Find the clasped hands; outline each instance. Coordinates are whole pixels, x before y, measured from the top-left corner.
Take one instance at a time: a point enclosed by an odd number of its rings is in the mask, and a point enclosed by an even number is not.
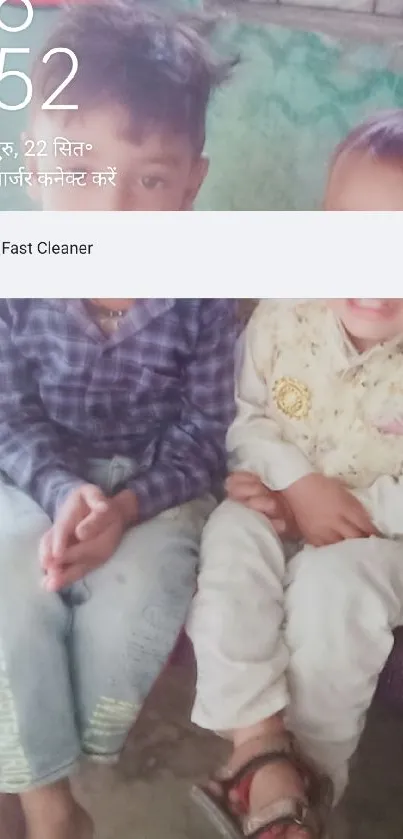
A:
[[[127,528],[136,522],[136,496],[128,490],[124,490],[112,498],[106,497],[100,488],[92,484],[83,484],[69,494],[59,510],[52,526],[40,540],[39,557],[44,576],[44,587],[49,591],[59,591],[81,579],[87,574],[103,564],[110,558],[120,543]]]
[[[280,537],[291,540],[301,540],[316,547],[333,544],[346,539],[363,538],[378,534],[365,508],[343,484],[336,479],[313,473],[300,479],[281,492],[270,491],[255,474],[247,472],[234,472],[226,480],[226,489],[228,497],[266,516]],[[84,484],[69,494],[58,512],[53,524],[40,540],[39,556],[44,575],[44,587],[50,591],[58,591],[74,583],[106,562],[112,555],[120,543],[127,528],[136,523],[137,515],[136,497],[130,490],[124,490],[112,498],[106,497],[100,488],[91,484]]]
[[[255,474],[247,472],[233,472],[226,481],[226,489],[228,497],[266,516],[280,537],[284,539],[295,540],[303,539],[306,543],[316,547],[334,544],[346,539],[363,538],[373,535],[379,535],[364,507],[340,481],[320,474],[312,473],[300,479],[281,492],[275,492],[268,489]]]

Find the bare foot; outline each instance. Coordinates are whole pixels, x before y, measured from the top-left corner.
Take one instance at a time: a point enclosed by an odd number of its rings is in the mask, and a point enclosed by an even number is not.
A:
[[[248,788],[247,796],[242,796],[242,781],[237,789],[230,793],[230,799],[235,813],[243,817],[256,815],[271,804],[282,799],[292,798],[306,801],[306,792],[303,779],[293,765],[284,760],[266,764],[255,772],[251,783],[246,781]],[[256,755],[263,753],[258,739],[243,743],[235,749],[227,766],[235,769],[243,765]],[[266,839],[309,839],[311,833],[297,825],[287,826],[276,825],[261,834]],[[220,794],[219,784],[212,782],[210,786],[213,793]],[[245,806],[249,808],[245,814]]]
[[[49,819],[39,827],[34,826],[28,830],[26,839],[93,839],[94,835],[94,826],[90,817],[80,805],[76,804],[70,813],[66,813],[63,817]]]
[[[0,793],[0,839],[25,839],[25,822],[20,802],[17,795],[8,795]]]
[[[43,787],[31,789],[21,795],[21,801],[25,816],[27,828],[26,839],[93,839],[94,829],[91,818],[81,806],[77,803],[72,794],[69,781],[67,779]]]
[[[296,798],[306,801],[306,795],[303,782],[297,770],[290,764],[283,762],[265,766],[256,772],[250,788],[250,815],[257,813],[272,802],[285,798]],[[309,839],[309,832],[295,825],[286,827],[279,826],[268,831],[267,838],[284,839]]]

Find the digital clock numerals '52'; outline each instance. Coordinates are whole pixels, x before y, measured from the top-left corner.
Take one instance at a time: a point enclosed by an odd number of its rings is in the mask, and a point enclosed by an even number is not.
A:
[[[28,106],[33,96],[33,90],[32,81],[26,73],[16,70],[6,70],[7,56],[30,53],[30,48],[0,47],[0,83],[7,78],[20,78],[25,87],[25,95],[23,100],[16,104],[9,105],[0,100],[0,110],[13,111],[21,110]],[[69,84],[76,75],[78,68],[78,61],[74,52],[68,48],[58,47],[50,50],[43,56],[42,61],[46,64],[56,53],[63,53],[69,56],[71,63],[70,71],[65,78],[41,106],[43,110],[77,110],[78,105],[60,104],[54,102],[60,94]],[[10,26],[6,24],[0,19],[0,30],[15,33],[23,31],[29,27],[33,19],[33,8],[30,0],[21,0],[26,10],[26,18],[20,25]],[[7,0],[0,0],[0,12],[2,7]]]

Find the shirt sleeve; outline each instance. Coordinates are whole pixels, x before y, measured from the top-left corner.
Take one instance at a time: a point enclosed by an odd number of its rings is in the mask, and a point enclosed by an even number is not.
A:
[[[17,351],[13,343],[12,330],[12,319],[7,301],[3,299],[0,304],[0,469],[18,487],[27,493],[53,518],[57,508],[70,490],[84,482],[72,473],[63,456],[63,447],[55,426],[47,419],[30,365]]]
[[[246,330],[243,347],[243,360],[240,365],[236,389],[236,399],[237,415],[227,435],[227,444],[230,468],[234,470],[249,471],[259,476],[263,483],[272,490],[283,490],[301,478],[314,471],[309,461],[297,446],[286,441],[282,436],[281,430],[274,416],[269,410],[267,380],[271,373],[270,366],[274,351],[273,340],[270,325],[270,318],[264,316],[268,306],[266,302],[259,305]]]
[[[403,477],[396,479],[390,476],[379,476],[369,488],[358,490],[352,490],[353,494],[363,505],[367,510],[375,526],[383,536],[390,538],[403,537]]]
[[[148,519],[167,509],[187,502],[215,489],[225,476],[226,468],[225,438],[228,427],[234,416],[234,365],[237,330],[236,307],[235,300],[202,300],[199,321],[199,331],[193,355],[185,371],[182,408],[179,420],[170,426],[162,437],[154,463],[148,471],[130,481],[127,486],[137,495],[140,520]]]

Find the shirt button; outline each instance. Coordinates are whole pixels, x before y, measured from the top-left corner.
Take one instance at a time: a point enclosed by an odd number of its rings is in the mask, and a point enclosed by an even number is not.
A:
[[[99,404],[94,404],[96,405],[92,406],[90,412],[93,417],[97,419],[106,419],[108,416],[108,412],[106,408],[104,406]]]

